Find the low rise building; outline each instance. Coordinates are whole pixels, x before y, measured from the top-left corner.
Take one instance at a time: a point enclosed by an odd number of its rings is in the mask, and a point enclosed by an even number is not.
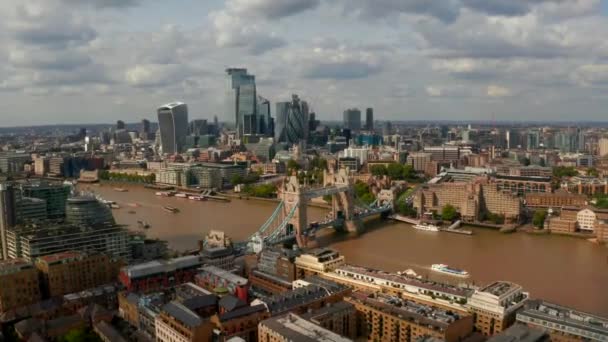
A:
[[[608,194],[608,179],[600,179],[595,177],[587,176],[575,176],[577,177],[572,177],[565,181],[561,183],[561,188],[575,194],[583,194],[588,196],[592,196],[598,194]]]
[[[221,294],[225,291],[230,294],[234,295],[245,302],[248,302],[248,293],[249,283],[247,279],[228,271],[215,266],[207,265],[208,266],[201,267],[195,277],[195,283],[199,286],[208,290]]]
[[[544,330],[549,333],[551,341],[608,341],[608,321],[607,319],[541,300],[532,300],[527,302],[524,308],[518,312],[516,317],[517,322],[525,324],[530,327]]]
[[[234,269],[235,265],[235,251],[230,247],[204,247],[201,253],[202,259],[203,264],[208,265],[215,266],[226,270],[230,270]]]
[[[343,301],[335,303],[331,303],[317,310],[311,310],[299,316],[302,318],[318,326],[333,332],[339,335],[352,339],[356,339],[356,328],[357,312],[353,304]]]
[[[259,341],[286,342],[296,341],[309,342],[347,342],[352,340],[335,333],[297,315],[290,313],[289,314],[268,319],[260,323],[258,329]]]
[[[202,264],[200,256],[185,256],[165,261],[155,261],[124,267],[120,270],[119,279],[128,291],[134,291],[149,292],[167,288],[177,285],[193,281],[198,269]]]
[[[113,260],[106,255],[98,253],[90,253],[74,251],[69,251],[40,257],[35,262],[36,268],[40,271],[42,284],[44,289],[44,296],[51,297],[61,296],[66,294],[79,292],[88,289],[117,281],[118,271],[121,264],[119,261]]]
[[[40,301],[41,297],[38,273],[33,264],[23,259],[11,259],[9,260],[0,261],[0,313],[28,305]]]
[[[458,342],[473,333],[473,317],[469,315],[462,315],[452,311],[430,306],[399,298],[378,293],[355,291],[344,300],[354,305],[358,313],[357,320],[357,335],[373,341],[414,341],[424,337],[432,337],[448,342]]]
[[[521,308],[525,304],[529,297],[528,293],[523,291],[523,288],[519,285],[509,282],[497,281],[475,291],[467,305],[474,318],[475,328],[485,336],[492,336],[506,329],[514,323],[516,311]]]
[[[296,278],[301,279],[310,276],[332,271],[345,263],[345,258],[341,255],[337,251],[325,248],[317,249],[303,254],[295,258],[296,272]]]
[[[464,313],[468,311],[464,305],[474,293],[473,289],[465,288],[412,277],[402,274],[397,274],[361,267],[349,265],[344,265],[331,272],[322,274],[321,276],[328,279],[363,291],[372,292],[380,291],[421,303],[450,309]]]
[[[156,341],[161,342],[202,342],[211,341],[213,334],[213,325],[208,319],[204,319],[182,304],[177,302],[170,302],[162,307],[160,314],[155,318],[155,331]]]
[[[264,305],[253,305],[251,306],[243,306],[227,312],[221,312],[212,316],[210,320],[214,326],[214,341],[226,342],[234,338],[241,338],[246,341],[259,341],[258,336],[258,326],[260,322],[270,317],[269,313]]]
[[[562,189],[560,189],[552,193],[529,193],[525,195],[525,203],[527,207],[538,208],[558,208],[566,206],[583,206],[587,204],[587,197],[588,196],[570,193]]]
[[[310,309],[318,309],[330,303],[337,303],[350,293],[350,288],[343,285],[316,277],[312,277],[303,282],[299,283],[298,285],[294,284],[294,289],[290,291],[266,297],[261,297],[253,301],[251,305],[264,304],[272,316],[280,315],[289,312],[301,314],[306,312]]]

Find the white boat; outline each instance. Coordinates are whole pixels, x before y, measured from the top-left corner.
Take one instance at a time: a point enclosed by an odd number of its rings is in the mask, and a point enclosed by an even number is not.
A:
[[[179,198],[188,198],[188,195],[184,193],[178,193],[174,195],[176,196],[174,197]]]
[[[439,227],[436,226],[431,224],[420,223],[413,226],[413,228],[417,229],[418,230],[428,231],[437,232],[439,231]]]
[[[436,272],[462,277],[469,277],[469,273],[467,271],[451,267],[449,265],[443,264],[433,264],[431,267],[432,270]]]

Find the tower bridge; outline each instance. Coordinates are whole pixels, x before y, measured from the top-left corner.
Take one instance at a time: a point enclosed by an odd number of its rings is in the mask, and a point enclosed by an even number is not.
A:
[[[370,205],[357,205],[352,182],[347,169],[341,169],[337,173],[324,171],[324,181],[322,187],[312,187],[301,185],[296,176],[288,176],[281,185],[278,192],[278,197],[281,201],[267,221],[249,238],[248,245],[254,252],[258,252],[266,245],[278,244],[294,240],[301,247],[306,247],[317,231],[323,228],[330,227],[339,230],[345,229],[350,232],[359,232],[363,229],[362,218],[392,211],[392,202],[379,199]],[[331,211],[325,219],[320,222],[309,223],[307,215],[308,204],[312,199],[331,195]]]

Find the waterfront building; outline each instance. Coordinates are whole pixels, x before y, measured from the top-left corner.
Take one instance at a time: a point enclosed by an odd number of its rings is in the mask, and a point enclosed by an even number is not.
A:
[[[288,313],[287,315],[271,318],[261,322],[258,328],[258,341],[288,342],[295,341],[311,342],[315,341],[324,342],[347,342],[352,340],[335,333],[312,322],[292,313]]]
[[[373,131],[374,129],[374,112],[373,108],[367,108],[366,111],[366,120],[365,129],[369,131]]]
[[[344,111],[343,116],[343,124],[344,128],[348,129],[354,132],[360,131],[361,129],[361,112],[358,108],[354,108],[352,109],[348,109]]]
[[[65,252],[43,256],[36,259],[35,264],[40,273],[40,277],[45,296],[50,298],[78,292],[88,289],[115,282],[117,278],[120,262],[113,260],[104,254],[73,251]]]
[[[590,206],[585,207],[567,206],[563,206],[559,212],[559,216],[549,217],[546,222],[546,227],[553,233],[569,233],[580,232],[595,235],[599,240],[603,240],[603,235],[607,227],[608,214],[608,210],[600,209]]]
[[[372,341],[415,341],[423,337],[432,337],[448,342],[458,342],[470,335],[473,331],[473,317],[469,315],[462,315],[452,311],[418,303],[405,299],[389,296],[379,293],[373,293],[358,291],[354,291],[351,295],[346,297],[345,301],[354,305],[358,313],[357,318],[357,335]]]
[[[130,259],[129,236],[127,229],[122,226],[114,225],[85,226],[51,222],[43,225],[31,223],[16,226],[8,230],[7,238],[8,242],[8,253],[10,258],[24,258],[32,261],[41,256],[74,250],[79,251],[93,251],[106,254],[113,258]]]
[[[544,329],[531,328],[523,324],[515,324],[498,334],[488,339],[487,342],[549,342],[550,340],[549,336]]]
[[[198,272],[194,278],[194,282],[199,286],[210,291],[222,292],[224,291],[235,296],[245,302],[247,303],[249,283],[247,279],[228,271],[215,266],[205,265],[198,270]]]
[[[260,254],[256,269],[252,270],[249,274],[249,280],[252,286],[256,289],[261,289],[272,294],[286,292],[292,289],[292,283],[296,278],[295,257],[301,254],[296,251],[284,249],[274,249],[268,248],[263,250]]]
[[[552,177],[536,176],[515,176],[498,174],[493,177],[493,181],[497,184],[499,189],[509,191],[517,194],[520,196],[530,193],[547,193],[551,192],[552,187],[551,185]]]
[[[574,207],[572,206],[580,207],[587,204],[587,197],[588,196],[570,193],[561,188],[552,193],[531,193],[525,194],[525,203],[527,207],[549,208]]]
[[[132,291],[149,292],[169,288],[181,284],[193,281],[198,268],[203,265],[200,256],[185,256],[183,257],[167,260],[158,260],[140,264],[132,265],[121,268],[119,275],[119,279],[128,291]]]
[[[157,111],[159,123],[161,149],[163,154],[170,154],[170,155],[184,152],[186,136],[188,135],[188,109],[186,104],[181,102],[174,102],[160,107]]]
[[[234,269],[235,265],[235,251],[230,247],[206,247],[202,249],[201,255],[203,264],[208,265],[214,266],[226,270],[230,270]]]
[[[33,182],[21,185],[22,197],[29,197],[41,199],[46,201],[47,211],[47,217],[50,219],[61,219],[65,217],[66,211],[67,200],[70,194],[71,190],[70,186],[62,183],[56,183],[44,182]]]
[[[515,315],[518,309],[522,308],[528,299],[530,295],[519,285],[508,282],[499,281],[490,284],[476,291],[471,297],[467,304],[467,306],[473,315],[476,330],[486,336],[492,336],[503,331],[515,322]]]
[[[161,342],[198,342],[211,341],[213,334],[213,325],[208,319],[204,319],[182,304],[178,302],[170,302],[162,307],[160,314],[155,319],[155,331],[156,341]]]
[[[37,302],[41,300],[38,272],[31,262],[21,259],[8,260],[0,261],[0,313],[10,310],[26,306]]]
[[[98,225],[114,225],[115,221],[113,215],[109,206],[101,202],[94,197],[80,196],[82,197],[72,197],[67,200],[66,213],[66,222],[70,224],[77,225],[95,226]]]
[[[188,185],[193,185],[198,186],[205,189],[221,189],[223,185],[223,182],[220,170],[216,168],[212,168],[199,166],[193,166],[189,171],[189,178]]]
[[[600,179],[595,177],[587,176],[576,176],[562,182],[561,188],[566,190],[572,193],[579,194],[583,194],[588,196],[592,196],[600,194],[604,195],[608,194],[608,179]]]
[[[445,284],[409,276],[402,274],[389,273],[384,271],[349,265],[344,265],[337,268],[332,272],[324,273],[320,275],[325,278],[359,290],[371,292],[377,292],[381,291],[396,296],[406,298],[424,304],[442,307],[464,313],[468,312],[464,306],[475,291],[472,289]]]
[[[316,275],[332,271],[345,264],[345,258],[337,251],[326,248],[322,248],[320,249],[315,249],[296,257],[295,259],[296,275],[296,279],[301,279],[312,275]]]
[[[517,322],[523,323],[532,328],[541,329],[548,332],[551,341],[608,341],[608,320],[604,318],[541,300],[532,300],[527,302],[525,306],[522,310],[518,311],[516,316]]]

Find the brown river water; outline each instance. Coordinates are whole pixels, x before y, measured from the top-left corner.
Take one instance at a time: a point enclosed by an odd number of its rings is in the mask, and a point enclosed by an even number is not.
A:
[[[508,280],[520,284],[536,298],[541,298],[608,317],[608,248],[580,239],[560,236],[532,235],[524,233],[503,234],[493,230],[473,228],[474,236],[418,231],[407,224],[376,219],[366,222],[366,232],[358,236],[335,234],[330,228],[318,234],[317,243],[321,246],[329,246],[340,251],[346,258],[348,263],[391,271],[400,271],[411,268],[423,276],[454,283],[456,280],[428,272],[432,263],[444,263],[467,270],[471,275],[469,281],[477,285],[482,285],[495,280]],[[118,223],[128,225],[134,230],[138,229],[137,220],[144,220],[152,224],[147,233],[149,237],[168,240],[171,248],[178,250],[196,249],[197,243],[211,229],[224,231],[236,241],[246,239],[261,226],[272,213],[277,203],[252,200],[234,200],[230,203],[212,202],[196,202],[185,199],[156,197],[153,190],[128,186],[129,192],[116,192],[111,185],[83,185],[108,200],[116,201],[122,208],[113,211]],[[318,208],[309,208],[309,221],[319,220],[328,211]],[[162,209],[166,204],[180,209],[180,213],[172,214]]]

